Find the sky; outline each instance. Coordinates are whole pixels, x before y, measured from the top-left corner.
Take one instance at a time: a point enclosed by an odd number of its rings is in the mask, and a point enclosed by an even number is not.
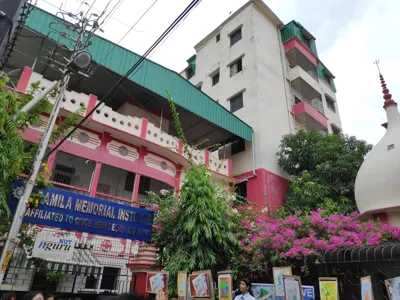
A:
[[[344,133],[355,136],[375,145],[386,131],[381,125],[386,119],[378,71],[373,62],[378,59],[380,68],[394,99],[400,100],[400,62],[398,32],[400,25],[400,1],[392,0],[263,0],[285,24],[294,19],[301,23],[316,39],[319,57],[336,78],[337,100]],[[192,0],[111,0],[105,15],[109,14],[109,18],[102,24],[103,33],[98,34],[139,54],[143,54],[187,6]],[[179,73],[187,66],[186,60],[195,53],[193,46],[222,23],[229,15],[245,4],[248,0],[203,0],[168,38],[148,58]],[[38,6],[55,14],[61,6],[64,11],[76,12],[80,9],[86,11],[92,6],[91,12],[98,13],[104,10],[109,0],[46,0],[38,0]],[[138,23],[137,21],[149,7],[151,8]],[[127,34],[130,28],[137,22],[134,28]]]

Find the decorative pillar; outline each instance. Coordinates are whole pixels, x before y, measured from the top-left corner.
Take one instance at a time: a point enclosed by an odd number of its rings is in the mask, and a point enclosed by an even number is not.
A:
[[[100,162],[96,162],[96,164],[92,179],[92,183],[90,189],[89,194],[91,197],[95,197],[96,195],[98,182],[99,180],[101,169],[102,164]]]
[[[175,179],[175,185],[174,187],[176,191],[176,196],[178,201],[178,199],[180,191],[181,179],[181,175],[183,168],[183,166],[181,165],[177,165]]]
[[[204,164],[207,166],[209,166],[209,160],[210,152],[207,150],[205,150],[204,160]]]
[[[133,188],[132,202],[132,206],[136,206],[136,203],[138,200],[139,187],[140,183],[141,175],[139,174],[135,174],[134,189]]]
[[[232,176],[232,161],[231,159],[227,159],[228,165],[228,174],[227,174],[229,177]]]
[[[143,139],[146,139],[147,135],[147,129],[148,123],[148,119],[144,118],[142,118],[142,124],[140,137]]]
[[[58,150],[56,150],[50,154],[48,158],[47,165],[49,171],[51,172],[53,168],[54,163],[56,158],[56,156],[58,152]],[[50,180],[49,176],[47,175],[46,174],[46,179],[47,181]]]
[[[90,93],[89,98],[88,106],[86,110],[86,116],[96,105],[96,104],[98,97],[95,95],[91,94]],[[93,114],[92,114],[87,118],[90,120],[92,120],[93,116]]]
[[[33,73],[33,69],[29,67],[24,67],[24,68],[18,83],[16,89],[16,91],[23,93],[25,93],[28,87],[29,82],[32,74]]]

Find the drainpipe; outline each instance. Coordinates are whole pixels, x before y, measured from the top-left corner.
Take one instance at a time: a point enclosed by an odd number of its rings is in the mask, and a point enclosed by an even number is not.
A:
[[[252,131],[252,165],[253,163],[252,175],[248,176],[244,178],[240,179],[239,183],[241,183],[249,180],[250,179],[257,177],[256,170],[256,164],[255,147],[255,137],[254,128]]]
[[[283,79],[284,84],[285,96],[287,107],[288,118],[289,126],[289,130],[291,134],[292,132],[292,121],[291,123],[292,117],[292,110],[289,105],[288,101],[287,86],[285,71],[286,61],[283,56],[282,53],[283,53],[282,46],[282,42],[281,38],[280,31],[279,27],[277,27],[277,31],[279,48],[280,52],[281,64]]]

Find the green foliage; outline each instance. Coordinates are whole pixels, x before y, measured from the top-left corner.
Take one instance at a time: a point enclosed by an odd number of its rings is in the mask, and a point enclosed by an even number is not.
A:
[[[177,133],[183,144],[183,150],[190,163],[189,169],[185,170],[185,179],[178,198],[173,191],[163,195],[150,194],[148,202],[157,205],[157,212],[155,220],[156,229],[153,235],[153,241],[160,250],[160,261],[170,273],[170,281],[169,291],[176,291],[176,272],[184,270],[191,272],[195,270],[222,270],[228,267],[234,252],[239,247],[234,235],[235,225],[231,217],[233,213],[227,202],[235,201],[236,197],[216,183],[215,183],[205,164],[196,164],[183,132],[177,111],[171,96],[168,91],[166,91],[174,119]]]
[[[33,83],[29,91],[25,94],[21,94],[8,89],[6,85],[9,79],[1,73],[0,78],[0,221],[5,224],[9,221],[10,215],[6,200],[11,190],[12,182],[19,178],[32,164],[34,155],[36,154],[37,146],[32,149],[29,153],[25,152],[23,139],[19,133],[27,129],[30,124],[40,122],[40,113],[49,113],[52,108],[52,104],[47,97],[41,101],[28,113],[19,113],[17,121],[13,121],[13,116],[19,112],[25,104],[32,100],[35,95],[39,92],[40,86],[40,82]],[[51,140],[53,142],[63,136],[72,124],[76,122],[82,112],[83,108],[81,110],[68,116],[66,120],[62,122],[57,126],[52,135]],[[57,94],[55,92],[48,96],[53,97]],[[38,179],[42,181],[43,177]]]
[[[46,280],[50,282],[58,282],[61,277],[65,276],[65,272],[59,271],[49,271],[47,272],[46,273]]]
[[[354,186],[357,173],[367,153],[371,150],[372,146],[367,143],[352,136],[331,134],[324,134],[316,131],[308,132],[300,131],[295,134],[291,134],[284,136],[281,142],[280,150],[277,154],[278,158],[278,162],[282,169],[290,175],[293,180],[289,185],[289,192],[286,197],[285,209],[290,213],[295,211],[304,212],[314,211],[318,208],[329,209],[336,213],[347,213],[356,210],[354,191]]]

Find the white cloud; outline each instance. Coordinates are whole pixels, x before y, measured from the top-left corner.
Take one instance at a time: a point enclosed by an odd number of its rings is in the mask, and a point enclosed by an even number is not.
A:
[[[398,53],[397,29],[399,25],[398,14],[400,10],[400,2],[390,1],[385,4],[371,2],[361,19],[352,21],[340,39],[338,39],[330,49],[321,54],[323,61],[336,76],[337,97],[344,131],[374,144],[383,136],[385,129],[379,125],[387,120],[383,107],[383,101],[378,73],[373,61],[380,58],[380,67],[394,99],[400,94],[400,89],[397,83],[399,76],[397,71],[400,67],[400,61]]]

